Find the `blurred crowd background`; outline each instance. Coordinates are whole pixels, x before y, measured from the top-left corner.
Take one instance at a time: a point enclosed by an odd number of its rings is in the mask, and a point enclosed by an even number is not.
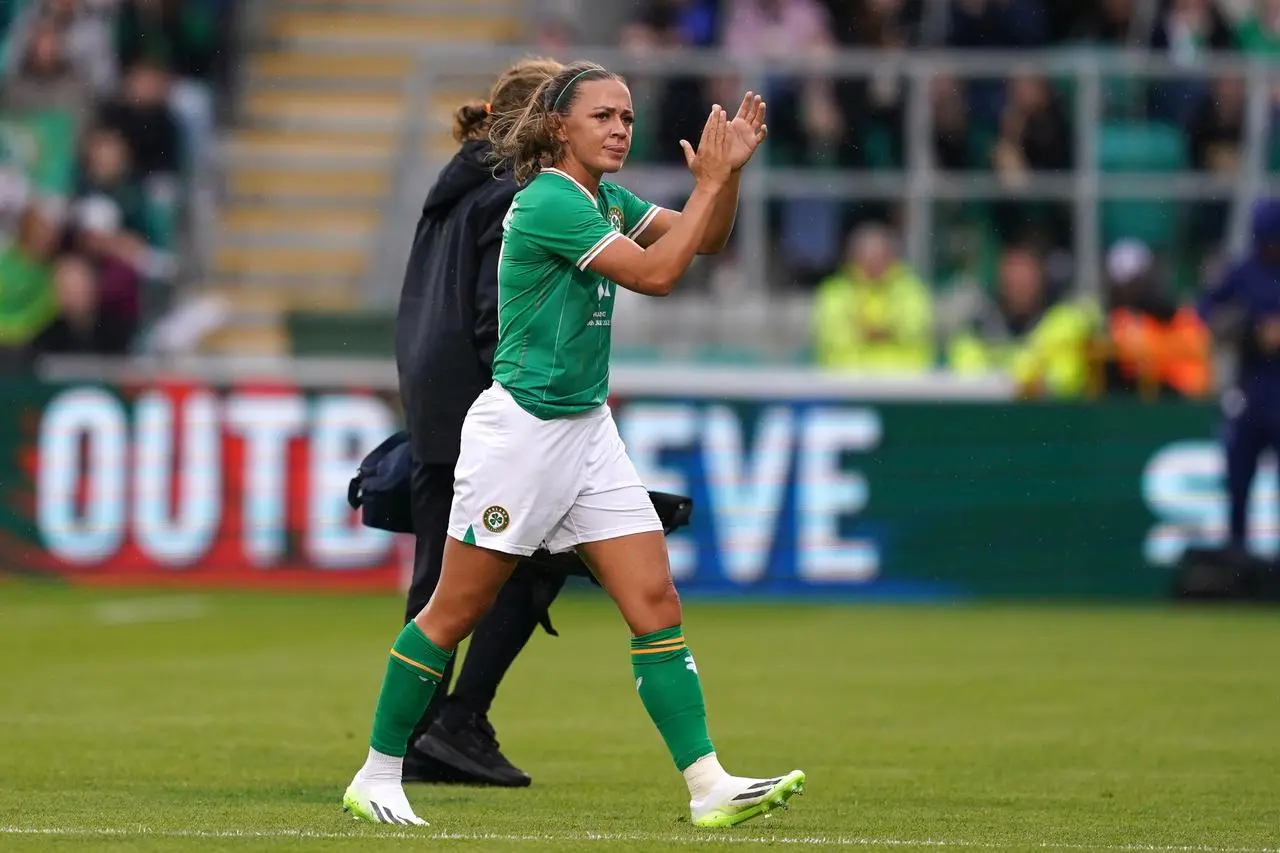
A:
[[[24,365],[41,353],[126,354],[144,322],[166,308],[182,268],[183,230],[196,185],[193,180],[216,137],[220,96],[227,93],[231,0],[7,0],[0,2],[0,68],[4,73],[0,92],[0,214],[4,247],[0,259],[0,344],[10,365]]]
[[[626,300],[615,331],[619,360],[812,365],[853,374],[1010,376],[1026,396],[1206,396],[1222,378],[1210,331],[1193,310],[1194,299],[1249,242],[1249,210],[1280,168],[1280,75],[1280,0],[641,0],[604,7],[575,0],[373,1],[306,0],[0,0],[0,237],[0,346],[11,369],[26,369],[46,353],[160,353],[385,355],[403,258],[421,194],[451,150],[445,130],[453,106],[485,92],[488,73],[522,52],[617,61],[631,82],[639,110],[634,152],[623,182],[656,201],[679,206],[685,188],[678,138],[694,139],[710,102],[735,103],[748,84],[768,97],[771,135],[729,254],[702,262],[671,300]],[[1111,198],[1112,175],[1136,174],[1143,192]]]

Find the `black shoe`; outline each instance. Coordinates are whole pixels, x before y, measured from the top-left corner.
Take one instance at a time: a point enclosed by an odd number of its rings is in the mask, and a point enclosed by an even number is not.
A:
[[[468,714],[459,717],[444,715],[435,721],[414,745],[415,750],[436,761],[448,766],[452,771],[467,777],[469,783],[506,787],[528,787],[532,778],[509,762],[499,749],[493,729],[484,715]]]
[[[454,768],[427,755],[411,744],[404,758],[402,780],[404,784],[416,783],[437,784],[459,784],[476,783],[471,777],[458,771]]]

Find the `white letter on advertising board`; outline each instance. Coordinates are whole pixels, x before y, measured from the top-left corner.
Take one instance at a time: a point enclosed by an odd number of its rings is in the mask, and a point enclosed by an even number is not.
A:
[[[218,529],[222,508],[221,479],[221,443],[217,401],[210,392],[195,392],[183,399],[181,409],[182,448],[180,461],[175,459],[175,422],[173,401],[162,392],[148,392],[141,397],[135,406],[135,471],[133,486],[135,540],[142,551],[164,566],[183,566],[195,562],[206,554]],[[178,485],[176,498],[172,483],[176,476]]]
[[[44,544],[56,558],[72,563],[91,564],[110,558],[119,548],[125,535],[125,504],[127,453],[126,415],[118,398],[95,387],[65,391],[46,406],[39,426],[36,522]],[[84,471],[84,512],[78,510],[82,467]]]
[[[1218,547],[1229,538],[1229,498],[1226,492],[1224,452],[1220,444],[1208,441],[1188,440],[1175,442],[1161,447],[1145,466],[1141,485],[1144,502],[1158,521],[1148,532],[1143,547],[1145,560],[1151,565],[1175,566],[1189,547]],[[1275,457],[1269,453],[1262,457],[1251,487],[1247,512],[1248,545],[1251,552],[1270,558],[1278,554],[1276,520],[1279,509],[1277,497]]]
[[[811,410],[805,419],[803,444],[800,455],[796,514],[798,546],[797,563],[800,576],[810,582],[866,582],[875,578],[879,570],[878,548],[873,541],[840,538],[839,518],[858,512],[866,506],[869,496],[867,483],[861,475],[842,472],[840,454],[851,451],[869,451],[877,446],[882,435],[878,414],[868,409],[829,409]]]
[[[641,479],[650,490],[689,495],[687,475],[676,468],[663,466],[660,457],[664,449],[691,449],[697,438],[697,421],[693,408],[683,404],[635,404],[622,409],[619,428],[624,443]],[[686,528],[673,534],[667,540],[672,575],[677,580],[691,578],[696,570],[696,548]]]
[[[285,550],[287,471],[289,441],[303,433],[306,425],[306,401],[299,395],[237,395],[226,402],[226,421],[229,428],[244,438],[243,549],[248,560],[256,566],[269,566],[279,560]]]
[[[786,490],[795,432],[793,411],[790,407],[775,406],[764,410],[758,421],[754,451],[749,461],[743,454],[742,425],[734,412],[725,406],[714,406],[707,410],[703,449],[720,557],[726,578],[737,583],[753,583],[764,577]]]
[[[384,558],[392,542],[392,533],[360,525],[347,502],[347,488],[363,457],[393,432],[393,419],[388,407],[376,398],[357,395],[326,395],[315,400],[308,487],[309,501],[307,544],[309,556],[322,568],[354,568],[374,566]]]

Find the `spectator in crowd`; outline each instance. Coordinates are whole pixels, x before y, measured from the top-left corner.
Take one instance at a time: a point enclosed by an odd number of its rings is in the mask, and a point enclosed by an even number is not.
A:
[[[1047,43],[1049,19],[1043,0],[955,0],[950,5],[951,14],[946,44],[952,47],[986,50],[1041,47]],[[988,79],[972,79],[967,81],[971,109],[975,118],[983,124],[995,124],[998,120],[1004,93],[1002,82]]]
[[[126,353],[132,329],[100,317],[99,306],[101,295],[93,266],[84,258],[73,254],[60,256],[54,267],[52,279],[57,301],[57,316],[37,337],[32,346],[37,354],[121,354]]]
[[[918,43],[927,0],[822,0],[832,22],[832,34],[839,44],[883,44],[887,46]]]
[[[532,39],[533,51],[540,55],[566,55],[582,40],[577,24],[571,17],[554,17],[539,22]]]
[[[205,100],[209,98],[208,82],[223,71],[231,0],[26,0],[17,4],[0,2],[0,30],[5,32],[0,104],[12,113],[53,110],[73,117],[72,139],[50,139],[50,151],[0,146],[0,247],[6,247],[0,291],[0,347],[15,353],[74,350],[123,351],[139,323],[140,282],[167,279],[175,273],[175,257],[168,253],[190,147],[182,132],[210,126],[213,112],[181,92],[188,82],[202,86]],[[32,185],[56,194],[62,210],[68,190],[73,201],[67,229],[55,228],[69,257],[33,251],[41,220],[31,208]],[[36,341],[29,340],[39,325],[26,320],[54,303],[60,319]],[[44,140],[58,128],[56,122],[40,122],[29,139]],[[118,89],[122,55],[130,72]],[[75,164],[63,153],[79,150],[82,155]],[[44,292],[44,303],[26,296]],[[182,75],[175,85],[169,67]],[[85,132],[97,112],[98,124]]]
[[[127,67],[145,59],[167,65],[179,79],[208,80],[214,75],[221,51],[221,37],[217,16],[222,4],[200,0],[123,0],[120,6],[116,34],[121,62]]]
[[[993,167],[1002,175],[1014,181],[1032,171],[1061,171],[1071,169],[1073,161],[1073,138],[1064,108],[1044,77],[1034,74],[1023,74],[1010,79],[1006,85],[1006,97],[999,123],[999,135],[992,152]]]
[[[1003,48],[1029,48],[1042,46],[1048,41],[1050,20],[1044,0],[952,0],[948,45],[960,48],[996,49]]]
[[[34,25],[22,56],[16,68],[6,81],[4,89],[4,104],[6,109],[18,112],[33,112],[47,110],[59,110],[69,114],[77,133],[91,114],[93,105],[93,94],[87,78],[70,63],[66,55],[64,34],[51,21],[40,21]]]
[[[1188,129],[1188,140],[1192,165],[1197,171],[1236,173],[1241,166],[1243,132],[1245,117],[1245,81],[1239,76],[1233,75],[1215,79],[1212,89],[1205,93],[1197,105]]]
[[[150,219],[158,224],[149,232],[161,244],[168,244],[170,223],[175,216],[183,164],[181,137],[177,120],[169,105],[170,76],[165,66],[143,58],[127,71],[121,97],[103,108],[100,119],[104,126],[117,130],[129,143],[133,177],[141,182]]]
[[[979,152],[975,146],[976,138],[963,87],[954,76],[940,75],[932,79],[930,85],[930,101],[933,113],[934,137],[933,150],[936,168],[946,171],[964,171],[980,167],[985,151]]]
[[[911,373],[931,369],[934,357],[932,296],[927,286],[898,258],[894,236],[884,225],[870,224],[860,227],[850,238],[848,261],[845,268],[820,284],[815,301],[815,349],[818,363],[824,367],[871,373]]]
[[[1239,47],[1247,53],[1273,57],[1280,56],[1280,0],[1258,0],[1254,13],[1245,17],[1236,27],[1236,36]]]
[[[123,0],[116,32],[124,67],[134,67],[141,63],[164,69],[175,79],[164,84],[164,95],[174,117],[181,126],[184,145],[181,150],[190,164],[202,163],[205,148],[211,136],[215,114],[211,80],[228,78],[219,12],[226,14],[231,4],[223,0]]]
[[[756,63],[766,63],[773,57],[819,54],[831,50],[834,44],[826,11],[814,0],[728,0],[728,13],[723,28],[725,50],[732,56]],[[765,96],[770,104],[770,146],[788,152],[783,155],[796,162],[822,158],[835,150],[843,136],[844,130],[830,80],[817,77],[808,79],[776,78],[768,80]]]
[[[620,40],[623,48],[635,54],[645,54],[662,49],[708,47],[716,42],[718,21],[716,4],[710,0],[653,0],[643,9],[641,14],[623,29]],[[703,78],[695,75],[661,78],[655,133],[658,144],[653,157],[660,162],[684,165],[684,154],[676,143],[680,139],[692,140],[700,135],[709,101]]]
[[[85,138],[75,193],[77,197],[104,196],[111,199],[119,208],[124,229],[140,235],[147,234],[146,207],[141,186],[133,179],[129,147],[123,136],[115,129],[103,126],[94,129]]]
[[[0,368],[10,372],[26,367],[29,353],[28,349],[37,336],[53,319],[57,310],[51,278],[50,262],[55,249],[58,232],[57,224],[48,213],[37,204],[30,204],[23,213],[16,240],[0,254]]]
[[[1158,18],[1152,35],[1151,46],[1156,51],[1169,53],[1171,58],[1180,64],[1189,64],[1207,52],[1232,49],[1234,38],[1228,20],[1213,0],[1164,0],[1162,12]]]
[[[92,266],[99,289],[97,311],[100,322],[107,324],[124,340],[130,340],[137,329],[140,318],[141,284],[154,255],[141,238],[122,229],[122,216],[119,208],[109,197],[91,196],[77,201],[73,209],[73,219],[68,248]]]
[[[1241,77],[1232,75],[1215,80],[1211,89],[1202,96],[1190,121],[1188,132],[1188,144],[1191,166],[1199,172],[1235,175],[1242,166],[1246,95],[1245,82]],[[1194,207],[1194,223],[1200,238],[1207,243],[1217,243],[1223,239],[1229,214],[1229,204],[1224,201],[1204,201]]]
[[[7,248],[17,236],[23,218],[31,201],[32,191],[30,182],[22,169],[10,164],[0,165],[0,250]]]
[[[102,109],[101,123],[118,131],[129,143],[133,164],[138,175],[145,178],[157,175],[174,176],[181,170],[181,150],[177,122],[168,104],[170,76],[165,66],[144,58],[130,67],[125,78],[121,96]]]
[[[1059,4],[1072,10],[1073,18],[1068,28],[1069,38],[1074,41],[1119,47],[1128,43],[1133,35],[1135,7],[1136,0],[1099,0],[1082,6],[1073,0]]]
[[[1074,137],[1060,100],[1042,75],[1024,73],[1010,79],[1006,85],[1006,96],[991,157],[993,167],[1002,180],[1009,184],[1020,184],[1033,172],[1057,172],[1071,169],[1074,161]],[[1069,239],[1070,223],[1069,213],[1062,205],[1008,200],[994,205],[996,226],[1005,241],[1024,240],[1034,235],[1057,247]]]
[[[13,74],[41,27],[51,26],[59,33],[67,62],[74,68],[78,77],[87,82],[94,96],[104,96],[114,89],[117,81],[117,62],[110,19],[119,0],[28,0],[12,24],[6,40],[7,73]]]
[[[836,100],[834,82],[829,77],[768,77],[764,94],[769,103],[770,159],[793,165],[837,166],[842,145],[850,138],[849,128]],[[725,49],[733,56],[758,65],[774,57],[809,56],[824,54],[836,47],[827,10],[816,0],[728,0],[726,20],[723,27]],[[841,249],[841,204],[831,199],[791,198],[781,203],[779,252],[784,264],[794,273],[796,279],[809,285],[836,262]]]
[[[1054,300],[1046,290],[1043,260],[1035,248],[1014,244],[1004,249],[999,263],[997,298],[982,298],[972,313],[967,330],[957,335],[949,345],[948,362],[952,370],[963,375],[1002,373],[1012,377],[1023,396],[1075,397],[1084,393],[1089,381],[1089,345],[1096,330],[1096,318],[1088,308],[1065,300]]]
[[[1231,50],[1235,38],[1225,17],[1212,0],[1165,0],[1163,13],[1158,19],[1151,41],[1151,48],[1158,53],[1164,53],[1177,64],[1190,65],[1207,52]],[[1151,109],[1154,117],[1182,126],[1186,125],[1201,96],[1207,88],[1198,78],[1163,80],[1152,87]]]
[[[837,79],[834,83],[834,96],[841,115],[843,130],[835,160],[838,165],[848,167],[902,165],[904,147],[903,132],[906,84],[901,74],[890,66],[868,78]],[[886,54],[901,53],[910,43],[911,22],[919,13],[919,8],[900,0],[828,0],[834,40],[841,48],[878,50]],[[868,152],[865,148],[873,131],[882,132],[889,146],[886,152]]]
[[[1110,301],[1109,330],[1114,357],[1109,364],[1110,387],[1120,390],[1197,398],[1210,390],[1210,334],[1192,306],[1180,307],[1169,297],[1157,271],[1154,256],[1146,244],[1136,240],[1122,240],[1107,253],[1106,268]]]

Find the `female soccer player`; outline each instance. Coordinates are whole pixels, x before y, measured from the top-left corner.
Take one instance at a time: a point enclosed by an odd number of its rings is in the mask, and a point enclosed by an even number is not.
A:
[[[499,271],[499,341],[494,360],[494,383],[471,406],[464,423],[441,580],[425,608],[407,625],[393,645],[377,705],[367,760],[345,792],[343,807],[361,819],[392,824],[420,824],[401,788],[401,767],[407,739],[456,649],[488,609],[518,560],[545,544],[553,553],[576,549],[617,605],[632,634],[631,655],[638,694],[688,784],[692,820],[698,826],[732,826],[785,803],[806,781],[800,770],[765,779],[734,777],[722,768],[710,740],[697,668],[683,637],[680,602],[673,584],[660,522],[621,441],[606,401],[615,284],[648,295],[668,295],[697,253],[720,251],[728,238],[736,212],[739,172],[766,136],[763,101],[748,93],[733,121],[718,105],[712,109],[697,149],[680,141],[696,184],[682,212],[666,211],[601,178],[621,168],[630,148],[634,115],[629,89],[618,76],[595,64],[578,63],[548,79],[520,113],[499,117],[491,133],[496,152],[523,183],[506,217]]]
[[[503,221],[519,186],[507,175],[494,175],[488,136],[493,115],[521,110],[544,81],[564,67],[552,59],[526,59],[512,65],[497,78],[486,102],[467,103],[456,112],[454,134],[461,147],[440,173],[425,202],[406,269],[398,311],[396,345],[400,389],[412,450],[411,499],[416,541],[413,577],[407,596],[405,623],[420,613],[439,581],[454,490],[454,473],[465,414],[472,403],[492,383],[491,368],[498,337],[498,267]],[[440,688],[412,734],[404,765],[404,781],[455,781],[517,787],[530,784],[530,777],[509,762],[500,750],[486,715],[503,677],[532,634],[565,579],[525,566],[515,571],[476,630],[452,696],[446,696],[451,674],[446,668]]]

